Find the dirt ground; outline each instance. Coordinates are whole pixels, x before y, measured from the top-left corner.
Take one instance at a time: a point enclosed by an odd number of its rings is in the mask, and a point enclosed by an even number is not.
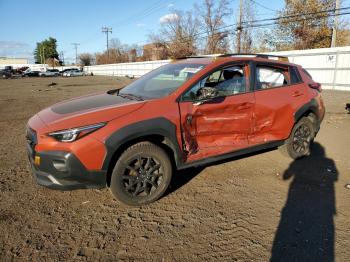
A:
[[[24,132],[27,120],[38,111],[54,103],[68,98],[123,85],[131,80],[122,78],[93,76],[73,78],[35,78],[0,80],[0,261],[20,260],[51,261],[63,260],[90,261],[140,260],[169,261],[227,260],[232,261],[293,261],[348,261],[350,257],[350,190],[344,186],[350,182],[350,115],[345,113],[344,102],[350,102],[350,92],[323,91],[323,95],[327,106],[327,114],[317,137],[310,157],[293,162],[275,150],[253,155],[206,167],[186,170],[176,173],[169,192],[157,202],[144,207],[136,208],[125,206],[113,199],[108,189],[98,190],[54,191],[37,185],[32,176],[26,153]],[[48,86],[53,81],[56,85]]]

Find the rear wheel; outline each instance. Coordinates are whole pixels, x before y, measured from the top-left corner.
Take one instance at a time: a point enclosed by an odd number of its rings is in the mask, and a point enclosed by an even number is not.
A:
[[[313,122],[307,117],[303,117],[296,123],[292,131],[290,136],[282,147],[282,151],[291,157],[291,158],[296,159],[306,156],[310,154],[310,146],[313,141],[315,133],[314,126]]]
[[[136,206],[150,203],[155,201],[161,197],[168,187],[172,176],[172,169],[171,162],[167,154],[163,149],[152,143],[148,142],[141,142],[129,147],[120,157],[115,166],[111,177],[110,188],[111,192],[117,199],[126,204]]]

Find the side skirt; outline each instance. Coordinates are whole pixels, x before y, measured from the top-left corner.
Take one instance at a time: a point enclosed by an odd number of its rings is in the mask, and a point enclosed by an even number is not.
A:
[[[260,145],[254,146],[224,154],[207,158],[205,159],[183,164],[183,165],[177,167],[178,171],[179,170],[191,167],[196,167],[210,164],[224,160],[240,156],[246,155],[251,153],[274,148],[278,147],[284,144],[284,140],[280,141],[275,141]]]

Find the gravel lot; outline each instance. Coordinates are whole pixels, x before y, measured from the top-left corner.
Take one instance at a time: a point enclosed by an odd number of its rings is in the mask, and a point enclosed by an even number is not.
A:
[[[350,256],[350,190],[344,186],[350,182],[350,115],[344,111],[344,102],[350,102],[350,92],[323,91],[327,112],[310,157],[297,161],[292,161],[275,150],[249,156],[202,168],[184,170],[177,173],[167,195],[155,203],[144,207],[136,208],[125,206],[114,200],[108,190],[80,190],[63,192],[51,190],[39,186],[34,182],[26,155],[24,131],[27,120],[38,111],[56,102],[72,97],[122,86],[131,80],[124,78],[94,76],[71,78],[33,78],[0,80],[0,261],[24,260],[47,261],[58,260],[92,261],[139,260],[169,261],[210,260],[251,261],[289,261],[348,261]],[[53,81],[56,85],[48,86]]]

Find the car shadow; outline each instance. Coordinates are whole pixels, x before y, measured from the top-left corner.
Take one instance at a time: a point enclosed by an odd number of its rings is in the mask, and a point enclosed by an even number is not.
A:
[[[200,173],[202,172],[202,170],[206,167],[192,167],[190,168],[174,171],[174,173],[172,179],[168,188],[164,195],[164,197],[174,192],[186,184],[190,181]]]
[[[279,224],[274,239],[270,261],[334,261],[334,223],[333,218],[336,213],[335,200],[335,191],[334,184],[338,178],[338,172],[333,160],[326,157],[324,148],[318,143],[314,143],[311,149],[311,156],[302,159],[293,161],[283,175],[284,180],[293,179],[290,185],[287,200],[282,210]]]
[[[272,151],[277,149],[275,148],[271,148],[269,149],[265,149],[254,152],[241,155],[240,156],[232,157],[222,160],[218,160],[205,165],[204,165],[197,167],[192,167],[180,170],[175,170],[170,184],[167,190],[164,195],[164,197],[174,192],[189,182],[195,177],[201,173],[206,167],[208,167],[225,163],[256,155],[267,152]]]

